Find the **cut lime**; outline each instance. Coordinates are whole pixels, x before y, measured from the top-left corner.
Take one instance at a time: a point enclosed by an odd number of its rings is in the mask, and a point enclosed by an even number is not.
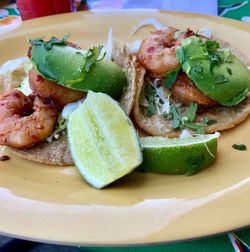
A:
[[[182,138],[149,137],[141,138],[141,142],[143,149],[143,163],[140,165],[139,170],[150,172],[173,174],[184,174],[191,175],[206,167],[210,166],[214,162],[216,158],[217,150],[217,138],[221,135],[217,132],[213,134],[193,136]]]
[[[117,102],[107,95],[100,93],[96,93],[89,91],[87,98],[69,117],[68,128],[68,135],[71,153],[77,167],[88,183],[97,188],[101,188],[109,184],[123,176],[129,173],[142,162],[142,154],[139,139],[132,123]]]

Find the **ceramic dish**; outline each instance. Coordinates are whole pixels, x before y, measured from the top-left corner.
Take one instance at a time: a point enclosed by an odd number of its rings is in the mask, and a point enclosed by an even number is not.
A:
[[[29,239],[57,243],[103,245],[145,244],[183,240],[216,234],[250,225],[250,203],[249,199],[250,189],[250,158],[249,151],[237,151],[230,146],[235,143],[245,143],[250,149],[250,118],[234,129],[223,133],[219,140],[218,159],[213,166],[191,177],[140,173],[134,172],[106,189],[96,190],[87,185],[74,167],[55,167],[39,164],[21,159],[13,155],[7,149],[1,148],[1,155],[6,154],[10,156],[10,161],[0,162],[0,233]],[[174,26],[183,29],[189,27],[195,30],[202,27],[210,28],[216,36],[228,41],[234,46],[239,48],[250,56],[250,26],[239,22],[215,17],[169,12],[133,10],[135,11],[80,12],[75,14],[67,14],[37,19],[25,22],[18,28],[0,37],[0,64],[10,59],[26,55],[28,46],[26,38],[56,35],[60,37],[70,32],[72,41],[84,47],[101,44],[106,40],[108,28],[112,25],[114,36],[128,42],[144,37],[153,27],[149,26],[142,29],[135,36],[131,37],[131,30],[133,26],[143,19],[151,17],[155,18],[164,24]]]

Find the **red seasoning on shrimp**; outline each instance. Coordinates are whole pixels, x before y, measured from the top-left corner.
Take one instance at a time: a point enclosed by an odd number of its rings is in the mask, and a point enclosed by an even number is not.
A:
[[[6,94],[5,94],[0,97],[0,145],[5,145],[11,147],[22,148],[29,147],[47,138],[52,132],[57,121],[58,113],[56,108],[52,101],[48,99],[42,98],[38,96],[25,96],[20,90],[15,90]]]

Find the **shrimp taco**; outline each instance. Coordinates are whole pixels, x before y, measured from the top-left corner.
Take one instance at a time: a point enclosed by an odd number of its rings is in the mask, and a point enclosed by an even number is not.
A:
[[[250,112],[250,97],[249,93],[250,85],[250,72],[247,66],[250,62],[246,56],[223,41],[212,39],[206,37],[195,33],[188,29],[184,32],[172,27],[162,29],[152,32],[151,35],[143,40],[136,55],[137,87],[135,102],[133,110],[133,114],[135,121],[141,129],[150,135],[158,136],[179,137],[182,132],[203,134],[229,129],[234,127],[246,119]]]
[[[67,42],[67,38],[59,39],[52,37],[48,42],[41,39],[30,40],[30,47],[28,53],[29,60],[24,65],[20,65],[6,74],[1,74],[1,79],[6,81],[6,77],[13,78],[12,72],[17,71],[24,73],[20,82],[24,83],[19,87],[13,90],[6,88],[0,98],[1,121],[0,132],[0,144],[7,146],[16,154],[26,159],[47,164],[58,165],[74,165],[68,145],[66,128],[67,120],[67,114],[85,99],[84,98],[89,90],[106,93],[119,101],[125,112],[129,115],[132,109],[135,96],[135,69],[132,62],[128,56],[128,49],[121,41],[115,40],[113,44],[112,61],[104,58],[102,47],[95,47],[87,51],[81,49],[73,43]],[[15,84],[18,79],[15,74],[15,80]],[[24,90],[29,90],[28,95]]]

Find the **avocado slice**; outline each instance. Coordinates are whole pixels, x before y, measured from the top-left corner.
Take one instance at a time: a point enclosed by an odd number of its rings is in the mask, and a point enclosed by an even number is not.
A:
[[[220,49],[217,41],[205,40],[196,36],[192,36],[183,40],[181,46],[176,49],[176,56],[180,62],[183,70],[193,82],[197,88],[203,92],[206,95],[220,104],[226,106],[232,106],[237,104],[244,100],[250,88],[250,72],[247,68],[241,61],[241,60],[231,53],[230,49]]]
[[[44,78],[55,82],[69,88],[82,91],[90,91],[106,93],[116,99],[121,93],[123,88],[126,83],[126,76],[122,69],[113,62],[104,60],[99,61],[96,59],[100,53],[98,51],[96,56],[91,54],[96,49],[96,47],[88,51],[85,51],[65,45],[53,45],[47,48],[44,43],[32,44],[32,57],[31,59],[37,70]]]

